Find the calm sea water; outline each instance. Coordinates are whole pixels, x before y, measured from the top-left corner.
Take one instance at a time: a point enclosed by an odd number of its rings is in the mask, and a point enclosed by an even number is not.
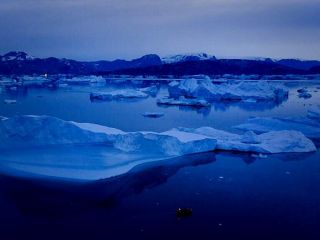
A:
[[[248,154],[241,154],[221,152],[201,154],[160,161],[147,162],[135,167],[128,173],[114,178],[93,182],[73,182],[54,179],[25,178],[23,174],[19,177],[11,177],[4,172],[0,179],[0,239],[164,239],[320,239],[320,155],[319,151],[315,153],[303,154],[280,154],[258,159]],[[17,114],[51,115],[67,120],[96,123],[131,131],[145,130],[162,131],[175,127],[193,127],[208,126],[233,131],[232,126],[244,122],[249,116],[304,116],[309,106],[320,102],[319,84],[309,83],[290,83],[290,94],[288,100],[280,104],[254,104],[222,103],[213,105],[210,109],[200,109],[172,107],[164,108],[156,105],[156,98],[166,95],[166,88],[162,87],[157,97],[136,101],[90,102],[89,92],[93,90],[105,90],[111,88],[103,86],[75,86],[63,89],[52,89],[30,88],[15,92],[1,91],[0,96],[0,116],[13,116]],[[98,147],[94,148],[87,147],[80,149],[41,149],[37,151],[25,150],[18,153],[2,152],[0,168],[9,165],[20,170],[24,167],[28,170],[35,172],[45,169],[52,171],[53,162],[59,164],[52,174],[59,173],[65,177],[69,168],[73,168],[72,175],[82,166],[91,167],[95,173],[101,168],[115,167],[120,161],[122,165],[132,160],[140,161],[142,156],[127,156]],[[178,207],[192,208],[194,214],[188,218],[177,218],[175,212]],[[306,86],[314,96],[310,99],[299,99],[296,90]],[[145,111],[159,111],[165,113],[164,117],[157,119],[151,119],[141,116]],[[7,105],[2,103],[4,99],[17,99],[17,104]],[[87,171],[81,174],[91,174]]]

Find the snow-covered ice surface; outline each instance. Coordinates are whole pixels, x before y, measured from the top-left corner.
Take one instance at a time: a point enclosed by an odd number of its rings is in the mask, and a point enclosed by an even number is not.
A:
[[[175,98],[182,96],[189,98],[195,98],[204,99],[210,101],[232,100],[259,101],[276,101],[280,102],[286,99],[288,95],[288,90],[283,85],[279,84],[271,84],[267,82],[247,82],[231,83],[213,84],[211,80],[207,79],[200,80],[196,79],[186,79],[179,82],[173,82],[169,84],[169,91],[170,97]]]

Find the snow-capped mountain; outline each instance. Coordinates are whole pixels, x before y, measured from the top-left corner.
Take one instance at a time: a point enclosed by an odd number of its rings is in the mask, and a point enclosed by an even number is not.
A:
[[[1,57],[0,56],[1,61],[19,61],[32,60],[35,58],[31,56],[24,52],[15,51],[11,51],[13,52],[10,52],[6,54]]]
[[[247,60],[260,61],[271,62],[275,62],[278,60],[276,59],[265,57],[244,57],[246,58],[241,58]]]
[[[173,55],[161,58],[162,62],[162,63],[167,64],[177,63],[181,62],[194,61],[213,60],[216,60],[216,58],[214,55],[210,55],[205,53],[198,53],[194,54],[185,54]]]

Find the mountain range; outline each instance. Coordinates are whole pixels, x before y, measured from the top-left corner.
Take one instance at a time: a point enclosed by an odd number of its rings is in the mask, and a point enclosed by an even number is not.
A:
[[[95,61],[78,61],[70,59],[62,59],[53,57],[45,58],[38,58],[31,56],[24,52],[12,51],[0,57],[0,74],[7,75],[38,74],[73,74],[77,75],[96,74],[121,74],[144,75],[165,75],[210,74],[262,74],[266,75],[277,74],[315,74],[320,73],[320,61],[311,60],[285,59],[276,60],[268,58],[248,59],[217,59],[215,56],[204,53],[194,54],[183,54],[170,56],[162,58],[155,54],[149,54],[133,60]]]

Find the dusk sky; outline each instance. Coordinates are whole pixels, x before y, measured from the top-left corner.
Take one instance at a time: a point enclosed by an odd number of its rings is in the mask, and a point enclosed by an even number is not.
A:
[[[139,57],[144,54],[155,53],[161,56],[182,53],[206,52],[221,57],[252,57],[256,56],[282,58],[320,59],[320,0],[156,0],[48,0],[0,0],[0,55],[12,50],[21,50],[38,57],[56,56],[84,60],[93,60],[122,58],[129,59]]]

